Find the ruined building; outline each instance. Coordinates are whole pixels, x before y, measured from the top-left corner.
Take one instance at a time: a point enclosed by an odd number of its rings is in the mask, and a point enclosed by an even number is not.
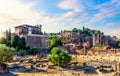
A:
[[[78,44],[80,41],[80,34],[79,34],[75,32],[69,32],[67,33],[63,33],[60,35],[59,36],[60,39],[62,40],[63,44],[74,43],[74,44]]]
[[[97,45],[106,46],[114,46],[115,47],[117,42],[117,38],[114,36],[112,37],[101,34],[100,34],[95,35],[97,36],[93,35],[93,46]]]
[[[36,25],[34,26],[26,24],[22,24],[24,25],[16,26],[15,29],[15,34],[21,37],[24,37],[26,39],[26,43],[32,48],[44,49],[47,48],[49,42],[48,37],[47,35],[43,35],[41,30],[42,26],[43,25]]]
[[[33,26],[32,25],[24,24],[22,25],[16,26],[15,29],[15,34],[19,36],[25,36],[29,34],[37,34],[41,35],[42,33],[41,29],[42,25],[41,24]]]
[[[98,45],[105,46],[109,46],[109,41],[108,43],[109,39],[109,38],[102,34],[96,34],[98,35],[93,35],[93,46]]]

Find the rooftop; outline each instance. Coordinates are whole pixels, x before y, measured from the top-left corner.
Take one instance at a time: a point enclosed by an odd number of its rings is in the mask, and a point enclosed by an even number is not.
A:
[[[40,24],[38,24],[34,26],[34,25],[23,24],[18,26],[17,26],[14,28],[23,27],[32,27],[37,28],[41,28],[43,26]]]

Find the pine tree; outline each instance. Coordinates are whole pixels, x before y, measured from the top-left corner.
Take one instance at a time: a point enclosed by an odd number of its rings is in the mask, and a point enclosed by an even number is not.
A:
[[[10,44],[11,38],[11,29],[7,30],[6,31],[6,37],[7,45],[10,46],[11,46],[11,42]]]

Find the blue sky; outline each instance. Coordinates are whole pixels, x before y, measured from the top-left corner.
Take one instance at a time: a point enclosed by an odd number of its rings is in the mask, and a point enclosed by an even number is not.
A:
[[[119,33],[120,31],[120,1],[118,0],[10,0],[1,0],[0,3],[0,25],[0,30],[2,30],[2,31],[7,29],[10,28],[14,31],[14,27],[21,24],[29,24],[33,25],[38,24],[42,24],[43,26],[42,30],[48,32],[57,32],[61,30],[68,29],[66,30],[71,29],[75,27],[82,29],[83,26],[86,27],[93,29],[97,29],[103,31],[105,34],[120,37]]]

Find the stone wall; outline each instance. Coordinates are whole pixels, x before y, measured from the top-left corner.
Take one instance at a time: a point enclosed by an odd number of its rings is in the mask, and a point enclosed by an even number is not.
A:
[[[71,33],[64,33],[60,35],[59,36],[60,39],[62,40],[63,44],[73,43],[78,44],[80,40],[80,34],[73,32],[69,32]]]
[[[26,43],[32,48],[44,49],[47,48],[49,41],[48,36],[46,35],[42,35],[30,34],[31,35],[27,35],[26,39]]]

